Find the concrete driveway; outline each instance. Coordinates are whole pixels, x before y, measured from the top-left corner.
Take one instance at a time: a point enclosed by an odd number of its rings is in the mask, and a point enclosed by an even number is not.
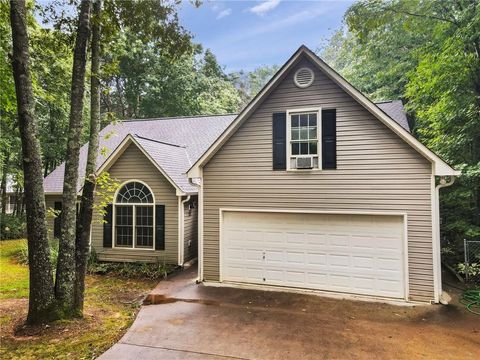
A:
[[[476,358],[480,352],[480,317],[467,313],[461,305],[437,306],[399,306],[359,301],[334,299],[311,295],[241,289],[208,287],[194,284],[196,269],[192,268],[159,283],[148,299],[153,304],[143,306],[132,326],[120,341],[99,358],[104,359],[283,359],[451,359]]]

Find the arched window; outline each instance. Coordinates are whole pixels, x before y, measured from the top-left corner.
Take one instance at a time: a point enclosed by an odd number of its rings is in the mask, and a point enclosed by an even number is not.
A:
[[[154,198],[152,192],[146,184],[138,181],[131,181],[121,186],[115,197],[115,218],[115,247],[152,249],[154,246],[154,213],[155,209],[154,204]]]

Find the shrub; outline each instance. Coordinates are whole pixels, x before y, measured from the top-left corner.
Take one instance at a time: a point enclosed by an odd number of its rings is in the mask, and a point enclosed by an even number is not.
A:
[[[156,263],[134,262],[131,263],[127,262],[100,262],[93,248],[89,257],[87,269],[88,273],[102,275],[109,274],[127,278],[138,278],[157,279],[166,277],[176,266],[165,264],[164,262],[158,261]]]
[[[26,237],[26,224],[24,216],[14,216],[11,214],[6,214],[4,215],[0,215],[0,240],[14,239],[18,239]]]
[[[472,263],[467,266],[465,263],[459,263],[457,266],[459,273],[470,276],[471,277],[475,277],[480,276],[480,263]]]
[[[28,245],[26,241],[25,242],[21,244],[19,250],[15,256],[16,260],[21,264],[28,265],[29,261],[28,254]],[[50,253],[50,258],[54,271],[56,267],[58,256],[58,241],[57,239],[53,239],[49,241]]]

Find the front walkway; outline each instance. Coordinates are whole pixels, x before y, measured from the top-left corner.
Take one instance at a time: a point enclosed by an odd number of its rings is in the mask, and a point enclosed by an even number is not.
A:
[[[143,306],[132,326],[120,341],[99,358],[103,360],[140,359],[371,359],[404,359],[419,358],[424,359],[439,358],[446,359],[475,358],[480,352],[480,319],[468,313],[460,305],[402,307],[377,303],[332,299],[311,295],[265,291],[210,287],[195,284],[196,268],[192,268],[160,282],[148,299],[154,304]]]

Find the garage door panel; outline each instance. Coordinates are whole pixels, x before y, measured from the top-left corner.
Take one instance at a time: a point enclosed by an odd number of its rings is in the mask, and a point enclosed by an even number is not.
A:
[[[279,232],[273,232],[265,231],[263,234],[263,243],[268,244],[281,244],[285,242],[285,237],[286,237],[285,233]]]
[[[306,256],[307,260],[307,265],[314,266],[325,266],[327,263],[327,254],[323,253],[308,252]]]
[[[234,281],[316,289],[401,298],[404,297],[403,219],[399,216],[333,215],[313,214],[245,213],[233,213],[226,212],[223,219],[222,238],[222,279],[226,281]]]
[[[228,260],[230,262],[245,258],[244,254],[245,250],[246,249],[240,248],[230,248],[225,251],[226,255],[226,260]]]
[[[288,245],[304,245],[305,241],[305,234],[303,233],[290,233],[290,232],[286,234],[286,239],[285,244]]]
[[[284,251],[280,250],[266,250],[261,256],[263,260],[263,255],[265,252],[265,262],[273,264],[278,263],[282,264],[286,261]]]
[[[340,250],[348,248],[350,243],[350,238],[349,234],[345,233],[346,234],[329,234],[327,239],[330,246],[331,247],[336,250]]]
[[[311,232],[306,234],[306,244],[310,247],[314,247],[321,248],[327,246],[327,234],[323,233],[317,233]]]
[[[375,260],[373,257],[367,256],[352,256],[352,267],[356,269],[366,269],[373,270],[375,267]]]
[[[376,262],[377,266],[378,269],[382,271],[392,271],[397,273],[398,269],[402,267],[402,259],[398,258],[387,258],[381,257],[383,258],[378,258]]]
[[[305,263],[305,253],[303,252],[297,252],[287,251],[286,254],[286,263],[289,264],[293,264],[302,265],[302,267]]]

